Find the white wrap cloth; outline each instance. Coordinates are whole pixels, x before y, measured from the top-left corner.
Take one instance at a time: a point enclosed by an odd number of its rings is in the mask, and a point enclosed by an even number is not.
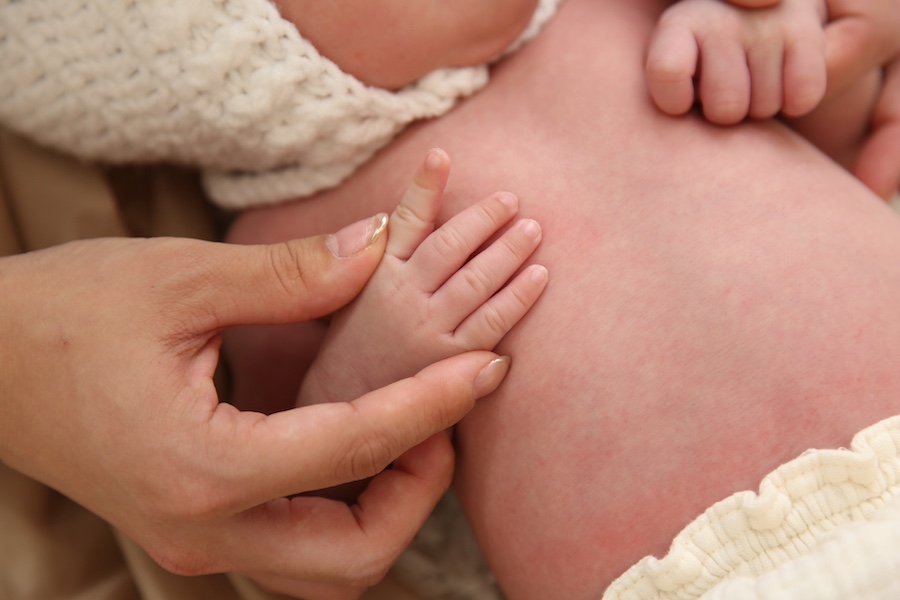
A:
[[[174,162],[203,168],[206,191],[221,206],[237,209],[305,196],[340,183],[412,121],[442,115],[459,100],[487,84],[488,66],[438,69],[396,92],[365,85],[319,54],[268,0],[66,0],[0,0],[0,123],[44,145],[87,160],[114,163]],[[560,0],[540,0],[531,24],[507,53],[533,36],[554,13]]]

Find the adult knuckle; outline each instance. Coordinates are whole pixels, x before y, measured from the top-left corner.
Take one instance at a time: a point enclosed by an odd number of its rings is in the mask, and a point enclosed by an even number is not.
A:
[[[269,264],[274,280],[284,293],[291,297],[303,292],[308,288],[308,274],[305,266],[309,259],[303,252],[300,245],[291,241],[270,245],[267,253]]]
[[[362,479],[376,474],[385,468],[395,457],[392,451],[394,445],[386,434],[371,434],[362,436],[351,442],[350,448],[346,455],[346,461],[341,470],[354,480]]]
[[[156,322],[161,323],[163,337],[171,341],[174,347],[179,347],[185,342],[191,339],[192,333],[209,325],[211,316],[216,313],[216,306],[209,298],[207,283],[213,283],[214,277],[208,254],[198,250],[204,242],[172,238],[159,238],[151,240],[153,252],[138,253],[134,270],[142,273],[148,285],[145,300],[149,303],[148,318],[164,317]]]

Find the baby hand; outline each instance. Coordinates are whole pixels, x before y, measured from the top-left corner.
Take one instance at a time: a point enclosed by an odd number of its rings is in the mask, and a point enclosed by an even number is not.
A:
[[[435,148],[426,157],[389,222],[389,236],[384,258],[359,297],[335,316],[318,355],[303,382],[298,400],[300,404],[328,401],[346,401],[358,397],[360,390],[368,391],[413,374],[429,364],[467,351],[492,349],[528,311],[541,295],[547,282],[547,269],[538,265],[522,266],[541,242],[541,228],[534,220],[522,219],[502,231],[518,212],[518,201],[511,193],[496,193],[459,212],[436,230],[435,224],[450,168],[449,156]]]
[[[664,12],[651,38],[646,67],[649,90],[660,110],[673,115],[685,114],[698,99],[708,120],[719,125],[735,124],[747,117],[768,118],[780,113],[789,116],[800,116],[813,110],[824,96],[826,85],[825,35],[823,25],[827,15],[824,0],[786,0],[767,8],[748,9],[732,6],[719,0],[681,0]]]

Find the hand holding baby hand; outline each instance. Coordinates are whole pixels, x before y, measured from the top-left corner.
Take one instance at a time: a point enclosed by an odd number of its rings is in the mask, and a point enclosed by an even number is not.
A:
[[[383,217],[347,227],[341,236],[319,237],[271,246],[241,247],[187,240],[94,240],[0,260],[0,434],[0,460],[71,497],[133,538],[163,566],[179,574],[245,571],[276,589],[298,593],[300,581],[368,585],[383,575],[449,485],[454,458],[445,431],[473,406],[475,399],[492,391],[506,373],[506,363],[489,352],[471,352],[430,366],[414,376],[350,402],[306,407],[269,416],[241,411],[220,402],[213,382],[221,330],[237,324],[295,322],[327,314],[351,300],[366,282],[384,253],[384,236],[378,236]],[[355,506],[292,495],[373,475],[377,475]]]

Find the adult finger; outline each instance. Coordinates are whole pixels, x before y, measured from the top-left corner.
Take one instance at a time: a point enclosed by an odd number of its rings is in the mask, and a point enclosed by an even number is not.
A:
[[[206,495],[220,499],[219,512],[237,512],[276,498],[329,487],[376,475],[400,455],[435,434],[457,423],[474,405],[475,401],[496,389],[508,371],[510,359],[480,351],[461,354],[426,367],[416,375],[370,393],[350,403],[329,403],[303,407],[267,416],[239,412],[227,405],[217,405],[208,417],[209,442],[205,451],[213,470],[207,479],[210,486],[221,486]]]
[[[858,157],[853,173],[871,189],[887,201],[900,190],[900,58],[885,69],[883,86],[874,113],[872,123],[872,132],[867,139]]]
[[[897,33],[900,29],[900,12],[892,6],[893,2],[848,0],[830,0],[828,4],[828,22],[825,27],[826,41],[826,60],[828,67],[828,97],[835,95],[858,80],[860,76],[871,69],[880,67],[896,57],[897,47]]]
[[[357,295],[379,263],[384,250],[387,215],[380,214],[347,226],[336,234],[293,240],[279,244],[251,246],[220,244],[206,244],[202,250],[196,248],[180,284],[188,297],[181,303],[197,311],[198,329],[211,331],[236,325],[267,324],[304,321],[330,313],[344,305]]]
[[[380,581],[421,527],[450,484],[453,471],[454,455],[448,432],[441,432],[413,448],[398,458],[391,469],[383,472],[372,480],[355,505],[307,496],[280,501],[257,513],[260,519],[243,520],[234,538],[238,540],[235,569],[248,572],[268,589],[305,598],[355,598],[363,589]],[[266,556],[270,548],[282,548],[276,557]]]

